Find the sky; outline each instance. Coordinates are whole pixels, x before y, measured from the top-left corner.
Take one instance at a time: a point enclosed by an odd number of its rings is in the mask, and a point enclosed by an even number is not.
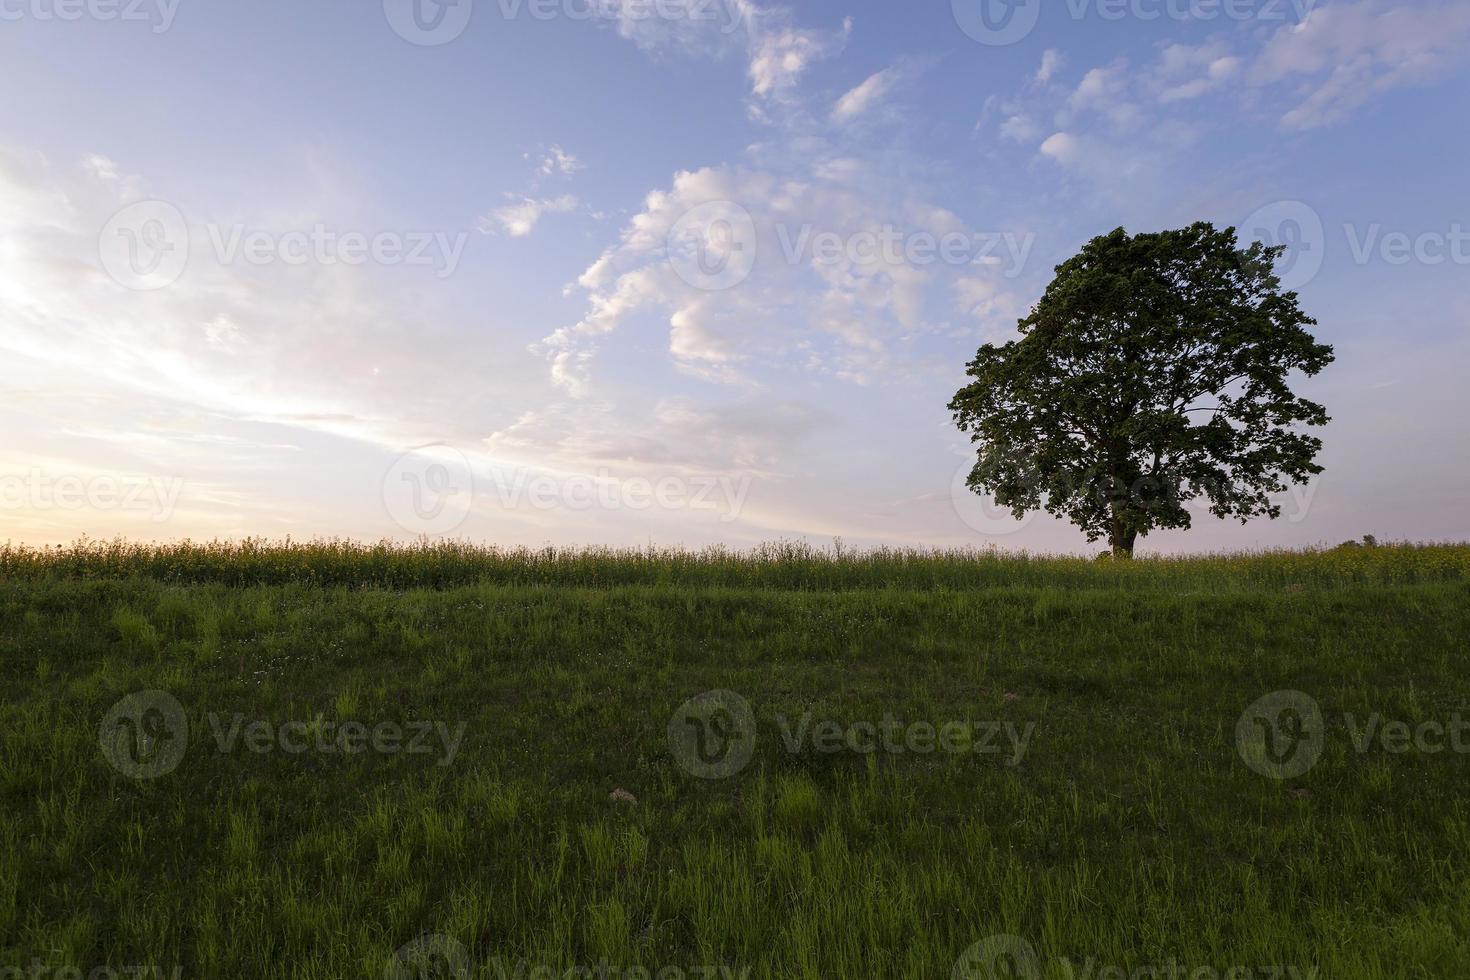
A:
[[[1329,408],[1319,478],[1279,495],[1280,519],[1223,523],[1197,508],[1193,528],[1143,538],[1141,554],[1329,545],[1370,533],[1382,540],[1469,540],[1470,193],[1466,181],[1470,6],[1460,0],[931,0],[922,3],[722,0],[326,0],[0,0],[0,541],[42,545],[90,539],[453,537],[509,545],[750,545],[775,540],[1092,553],[1103,548],[1045,513],[1017,519],[963,487],[974,453],[946,409],[979,345],[1009,339],[1060,263],[1108,230],[1154,231],[1206,220],[1289,250],[1279,268],[1338,361],[1297,389]]]

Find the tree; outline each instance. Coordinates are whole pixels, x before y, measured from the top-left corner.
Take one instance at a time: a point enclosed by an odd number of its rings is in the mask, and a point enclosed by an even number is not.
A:
[[[1122,228],[1094,239],[1061,267],[1030,315],[1019,321],[1021,340],[982,346],[966,372],[974,380],[956,394],[949,407],[978,450],[967,485],[1010,509],[1016,517],[1041,507],[1076,524],[1092,542],[1105,535],[1116,557],[1131,556],[1138,537],[1154,529],[1191,527],[1187,501],[1203,496],[1219,518],[1279,517],[1269,495],[1322,471],[1314,461],[1322,442],[1301,429],[1330,421],[1323,406],[1294,395],[1286,384],[1292,371],[1314,376],[1333,360],[1333,348],[1316,342],[1306,328],[1317,323],[1301,311],[1295,292],[1282,292],[1272,267],[1284,247],[1238,246],[1234,230],[1201,222],[1180,230],[1130,236]]]

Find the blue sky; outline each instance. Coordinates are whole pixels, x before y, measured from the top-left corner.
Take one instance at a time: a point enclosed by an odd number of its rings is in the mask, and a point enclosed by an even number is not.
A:
[[[1194,529],[1148,537],[1143,552],[1328,544],[1347,538],[1470,539],[1465,435],[1470,203],[1464,179],[1470,10],[1464,3],[1308,0],[1028,0],[995,6],[988,35],[977,0],[915,4],[811,2],[792,7],[735,0],[493,0],[219,4],[190,0],[0,0],[0,450],[0,539],[51,544],[76,538],[447,534],[514,544],[748,544],[776,538],[1093,551],[1069,525],[996,514],[957,485],[969,451],[944,410],[978,344],[1007,338],[1061,261],[1088,238],[1121,225],[1142,232],[1208,219],[1294,246],[1286,272],[1339,362],[1302,387],[1330,408],[1321,479],[1282,497],[1283,519],[1230,525],[1201,514]]]

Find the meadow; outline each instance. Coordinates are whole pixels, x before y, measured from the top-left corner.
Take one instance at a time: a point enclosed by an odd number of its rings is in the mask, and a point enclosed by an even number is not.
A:
[[[1389,546],[1129,561],[776,544],[752,551],[503,550],[456,543],[259,542],[163,545],[83,542],[60,550],[0,545],[0,977],[97,977],[876,977],[1446,977],[1470,975],[1470,546]]]

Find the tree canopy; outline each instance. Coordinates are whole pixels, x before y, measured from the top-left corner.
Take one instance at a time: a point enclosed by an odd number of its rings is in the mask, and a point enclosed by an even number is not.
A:
[[[1056,276],[1030,314],[1019,322],[1020,340],[982,346],[966,371],[973,380],[955,395],[949,407],[978,450],[967,485],[1020,515],[1040,507],[1077,525],[1091,542],[1106,536],[1116,555],[1131,555],[1137,538],[1155,529],[1191,527],[1188,501],[1202,496],[1219,518],[1279,517],[1280,509],[1269,496],[1322,471],[1314,461],[1322,442],[1303,429],[1330,421],[1323,406],[1295,395],[1287,384],[1292,371],[1314,376],[1333,360],[1332,347],[1318,343],[1306,329],[1317,324],[1300,309],[1296,292],[1283,292],[1272,267],[1285,248],[1237,244],[1235,230],[1201,222],[1184,229],[1133,235],[1120,228],[1093,240],[1056,270]]]

